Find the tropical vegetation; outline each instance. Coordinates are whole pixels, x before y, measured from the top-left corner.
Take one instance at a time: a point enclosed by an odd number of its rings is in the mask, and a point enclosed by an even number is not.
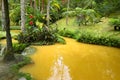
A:
[[[18,60],[17,59],[14,54],[21,54],[24,49],[30,45],[51,45],[57,43],[61,43],[65,44],[66,43],[63,37],[62,36],[76,39],[79,43],[80,42],[91,44],[102,45],[120,48],[120,9],[119,11],[120,5],[120,0],[0,0],[0,42],[2,39],[6,39],[6,44],[7,44],[4,52],[3,61],[5,62]],[[17,69],[17,70],[24,65],[30,62],[30,60],[27,60],[23,59],[23,62],[18,64],[13,66],[13,68]],[[33,80],[31,79],[29,74],[26,74],[17,72],[20,76],[26,76],[26,80]],[[12,43],[12,39],[15,39],[19,42],[15,44],[13,43]],[[19,30],[18,34],[11,31],[14,30]],[[26,63],[24,63],[25,60]]]

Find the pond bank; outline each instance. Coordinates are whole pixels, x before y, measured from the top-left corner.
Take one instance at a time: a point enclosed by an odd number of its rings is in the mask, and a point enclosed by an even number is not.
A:
[[[17,78],[15,74],[11,72],[10,66],[14,63],[13,62],[5,63],[2,61],[2,57],[0,57],[0,80],[16,80]]]

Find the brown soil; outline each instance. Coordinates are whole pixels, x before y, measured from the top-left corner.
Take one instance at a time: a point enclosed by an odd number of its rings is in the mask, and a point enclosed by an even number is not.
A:
[[[7,63],[3,62],[3,58],[1,56],[0,59],[0,80],[18,80],[16,76],[15,77],[15,73],[14,73],[10,70],[10,66],[15,63],[13,62],[11,62]]]

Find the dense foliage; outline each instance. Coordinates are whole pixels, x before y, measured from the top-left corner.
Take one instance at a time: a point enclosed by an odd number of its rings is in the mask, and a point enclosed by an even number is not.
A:
[[[86,33],[82,33],[77,40],[77,41],[91,44],[104,45],[108,46],[119,47],[120,49],[120,39],[118,38],[113,37],[105,35],[101,36],[97,35],[98,36],[95,36],[89,33],[84,32]]]
[[[61,38],[57,35],[56,31],[57,33],[56,29],[46,27],[45,25],[44,27],[41,28],[41,29],[30,27],[31,28],[27,28],[27,32],[25,33],[20,33],[18,36],[18,41],[21,43],[31,43],[38,42],[38,44],[42,45],[46,45],[53,44],[60,41],[60,39],[58,38]],[[62,40],[62,44],[63,42],[65,40]]]
[[[14,43],[13,45],[13,49],[14,53],[18,54],[22,54],[20,53],[23,52],[23,50],[30,44],[22,44]]]

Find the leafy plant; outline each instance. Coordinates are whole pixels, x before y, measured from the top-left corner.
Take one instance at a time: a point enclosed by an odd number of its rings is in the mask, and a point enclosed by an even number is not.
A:
[[[13,22],[12,26],[13,25],[19,25],[20,21],[20,17],[21,19],[20,14],[20,6],[19,4],[16,8],[11,10],[10,13],[10,18],[11,22]]]
[[[19,72],[18,74],[18,78],[25,78],[27,80],[33,80],[32,76],[28,73]]]
[[[112,18],[109,20],[109,24],[113,26],[119,26],[120,24],[120,19],[118,18]]]
[[[21,44],[17,43],[14,43],[13,45],[13,49],[14,53],[16,53],[20,54],[28,45],[29,44],[23,44],[19,43]]]
[[[40,29],[36,28],[28,29],[30,30],[25,33],[21,33],[18,35],[18,39],[19,43],[31,43],[29,44],[33,43],[40,42],[39,44],[45,45],[54,44],[56,42],[57,42],[58,37],[57,34],[57,30],[52,28],[53,27],[49,27],[49,28],[45,26]]]
[[[81,34],[77,40],[77,41],[91,44],[103,45],[116,47],[120,47],[120,39],[118,38],[113,37],[105,35],[101,35],[100,37],[100,35],[94,36],[94,34],[87,32],[85,32]]]
[[[31,62],[31,58],[23,56],[23,55],[16,54],[16,56],[15,54],[16,60],[20,58],[22,58],[22,61],[18,61],[17,63],[12,65],[10,68],[11,72],[16,75],[17,78],[19,79],[24,77],[26,80],[33,80],[32,76],[31,75],[27,73],[19,72],[19,69],[25,65],[28,64],[32,63]]]
[[[60,30],[58,33],[62,36],[71,38],[75,38],[75,32],[64,28],[65,29]]]

